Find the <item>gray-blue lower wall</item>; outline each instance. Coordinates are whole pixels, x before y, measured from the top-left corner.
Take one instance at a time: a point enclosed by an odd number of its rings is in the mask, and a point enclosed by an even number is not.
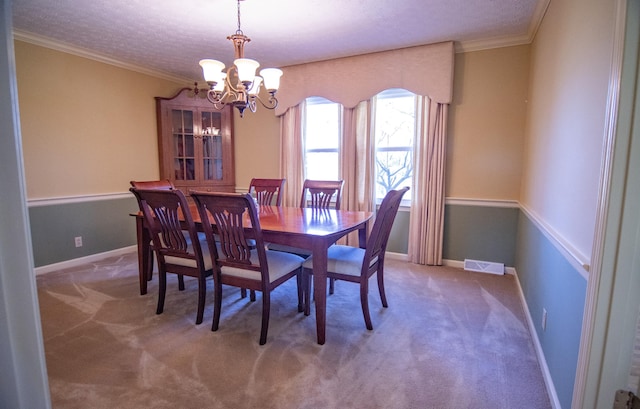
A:
[[[500,207],[448,204],[445,209],[443,255],[444,259],[461,261],[466,258],[503,263],[507,266],[515,266],[528,308],[535,326],[561,406],[570,408],[576,371],[586,288],[586,280],[527,215],[516,207]],[[39,267],[135,245],[135,221],[129,214],[138,210],[135,198],[120,197],[113,199],[29,207],[35,267]],[[400,211],[395,221],[388,247],[389,252],[407,253],[409,211]],[[546,331],[541,328],[543,308],[548,312]],[[83,236],[83,247],[76,248],[73,241],[76,236]]]
[[[112,199],[96,200],[36,206],[30,206],[29,211],[34,259],[35,266],[40,267],[130,246],[135,245],[135,225],[133,219],[129,214],[137,211],[137,203],[132,196]],[[443,258],[451,260],[463,260],[467,258],[504,263],[507,266],[514,266],[515,252],[515,237],[517,228],[518,208],[512,208],[461,205],[446,205],[445,212]],[[397,215],[391,234],[387,250],[391,252],[406,254],[408,247],[409,211],[402,209]],[[75,247],[74,238],[80,236],[83,240],[83,247]]]
[[[515,207],[502,207],[448,204],[445,208],[445,214],[443,240],[443,258],[447,260],[463,261],[469,259],[501,263],[511,267],[515,266],[515,239],[518,225],[519,209]]]
[[[573,389],[577,366],[582,323],[586,294],[587,281],[567,258],[526,214],[521,211],[517,231],[516,270],[529,311],[535,327],[556,392],[561,408],[571,408]],[[542,330],[542,320],[543,308],[547,311],[546,329]]]
[[[136,241],[136,233],[134,218],[128,214],[138,211],[138,205],[132,194],[131,197],[122,197],[113,199],[97,200],[29,207],[29,214],[35,267],[40,267],[135,245]],[[75,247],[74,237],[82,237],[83,247]]]

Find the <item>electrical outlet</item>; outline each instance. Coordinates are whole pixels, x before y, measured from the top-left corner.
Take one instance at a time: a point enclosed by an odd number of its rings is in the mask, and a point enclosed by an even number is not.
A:
[[[547,311],[544,307],[543,309],[542,318],[542,330],[544,331],[546,330],[547,318]]]
[[[76,237],[75,238],[75,247],[81,247],[83,246],[82,237],[80,236]]]

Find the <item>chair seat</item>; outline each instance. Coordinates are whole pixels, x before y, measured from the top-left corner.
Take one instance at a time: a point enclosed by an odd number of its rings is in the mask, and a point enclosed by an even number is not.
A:
[[[299,267],[304,260],[303,258],[294,254],[268,250],[266,250],[267,261],[270,283],[276,280]],[[220,269],[223,275],[230,275],[238,277],[260,280],[261,273],[258,271],[249,270],[226,266],[224,266]],[[256,265],[258,264],[258,257],[257,250],[251,250],[251,262]]]
[[[202,233],[198,233],[203,259],[205,270],[210,270],[213,268],[213,264],[206,238]],[[196,261],[192,259],[180,258],[182,257],[165,256],[165,262],[171,264],[184,266],[189,267],[197,267]],[[188,248],[188,252],[193,253],[193,247],[190,239],[187,234],[184,235],[187,236]]]
[[[333,245],[328,248],[327,257],[327,273],[334,273],[338,272],[341,274],[359,277],[360,276],[365,253],[365,249],[350,246],[340,245]],[[302,267],[312,270],[313,268],[313,261],[312,257],[307,258],[304,262]],[[377,257],[371,260],[370,265],[374,265],[377,260]]]

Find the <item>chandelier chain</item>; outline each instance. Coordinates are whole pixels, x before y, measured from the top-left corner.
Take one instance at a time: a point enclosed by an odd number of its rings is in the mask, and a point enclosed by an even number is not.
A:
[[[241,21],[240,4],[240,0],[237,0],[237,32],[235,33],[239,34],[243,34],[242,30],[241,29]]]

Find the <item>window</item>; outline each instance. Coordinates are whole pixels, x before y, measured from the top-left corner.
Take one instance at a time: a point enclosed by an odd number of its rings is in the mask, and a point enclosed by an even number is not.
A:
[[[313,97],[306,99],[306,108],[303,132],[305,158],[304,156],[305,174],[305,179],[324,180],[339,180],[339,152],[341,121],[341,106],[324,98]]]
[[[413,146],[416,133],[416,95],[410,92],[400,89],[391,89],[379,93],[375,98],[375,114],[374,124],[376,155],[376,201],[381,201],[388,191],[412,185],[413,171]],[[407,194],[402,203],[408,203],[411,197]]]
[[[388,191],[412,185],[413,179],[413,147],[416,134],[416,122],[417,100],[416,95],[403,89],[388,89],[373,97],[373,125],[375,152],[375,199],[379,203]],[[341,105],[319,97],[306,98],[306,106],[303,129],[305,178],[323,180],[338,180],[340,165]],[[403,198],[403,205],[410,205],[410,194]]]

